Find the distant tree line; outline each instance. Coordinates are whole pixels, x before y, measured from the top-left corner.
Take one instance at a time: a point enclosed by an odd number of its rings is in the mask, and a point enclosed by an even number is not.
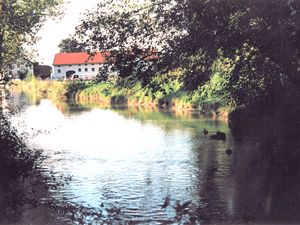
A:
[[[61,53],[81,52],[84,52],[86,47],[86,45],[85,43],[81,43],[77,40],[75,38],[69,37],[64,39],[63,39],[58,46],[60,50]]]

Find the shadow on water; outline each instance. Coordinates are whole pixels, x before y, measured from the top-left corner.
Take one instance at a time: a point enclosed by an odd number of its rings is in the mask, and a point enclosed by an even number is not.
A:
[[[266,221],[270,224],[296,224],[300,222],[300,182],[299,178],[300,172],[300,131],[297,107],[290,111],[285,107],[278,107],[277,110],[271,107],[267,110],[263,109],[262,105],[251,109],[242,109],[233,113],[230,118],[230,123],[232,127],[233,137],[235,140],[235,150],[231,179],[234,195],[232,196],[235,207],[234,216],[244,222],[255,221]]]

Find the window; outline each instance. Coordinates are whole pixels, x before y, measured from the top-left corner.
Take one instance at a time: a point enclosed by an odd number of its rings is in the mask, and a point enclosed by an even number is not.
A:
[[[12,75],[12,71],[10,69],[9,74],[10,75]]]
[[[81,72],[82,71],[81,68],[78,68],[78,72]]]
[[[85,68],[85,72],[88,72],[88,68]]]
[[[70,68],[72,65],[69,65]]]
[[[78,66],[81,66],[79,63]]]
[[[58,73],[61,73],[61,69],[58,69]]]
[[[95,68],[92,68],[93,73],[95,70]]]
[[[59,65],[56,67],[61,67]]]

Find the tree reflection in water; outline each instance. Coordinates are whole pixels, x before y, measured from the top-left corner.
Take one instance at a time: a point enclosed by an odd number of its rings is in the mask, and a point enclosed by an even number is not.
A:
[[[300,206],[300,184],[299,175],[300,167],[298,163],[300,159],[300,148],[299,127],[289,118],[281,114],[277,116],[272,115],[271,117],[254,118],[247,122],[242,123],[240,127],[233,131],[235,139],[235,148],[239,150],[234,152],[234,158],[232,176],[231,178],[233,193],[231,202],[234,202],[234,212],[232,212],[235,218],[245,222],[250,221],[267,221],[272,224],[296,222],[300,222],[300,216],[299,212]]]

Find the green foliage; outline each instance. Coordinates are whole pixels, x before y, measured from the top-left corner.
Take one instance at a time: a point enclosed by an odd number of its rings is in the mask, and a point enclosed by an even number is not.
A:
[[[110,102],[110,97],[112,93],[112,88],[111,84],[107,83],[99,83],[86,88],[76,94],[79,99],[85,99],[103,102]]]
[[[49,98],[66,98],[68,91],[75,90],[72,87],[68,89],[68,83],[63,82],[59,81],[45,80],[38,80],[34,75],[30,75],[24,80],[19,82],[15,81],[16,87],[14,87],[14,89],[26,92],[33,94],[37,97],[39,96],[40,97],[46,94]]]
[[[102,1],[93,12],[89,12],[87,17],[77,28],[76,36],[80,39],[82,43],[88,42],[91,50],[108,51],[112,60],[109,60],[109,64],[113,66],[118,73],[120,77],[125,78],[129,76],[134,76],[139,78],[144,83],[148,83],[156,71],[155,60],[154,54],[158,51],[154,48],[158,45],[152,41],[153,35],[160,30],[163,31],[160,27],[155,26],[156,20],[152,16],[148,17],[151,13],[151,7],[143,7],[146,6],[151,6],[151,1],[145,1],[141,3],[137,1],[111,1]],[[135,16],[131,12],[138,11],[139,16]],[[160,35],[154,35],[158,38],[164,33],[160,33]],[[146,37],[144,31],[147,31],[148,35]]]
[[[298,102],[300,85],[299,73],[300,69],[299,30],[300,2],[294,0],[272,1],[265,1],[255,0],[250,2],[245,0],[238,1],[232,0],[217,1],[163,0],[154,1],[148,0],[141,3],[136,1],[117,1],[103,0],[93,11],[89,12],[87,16],[77,28],[77,35],[75,39],[88,44],[88,49],[109,52],[109,62],[98,75],[98,82],[105,82],[98,85],[93,85],[82,90],[78,96],[100,100],[118,102],[132,101],[138,104],[152,103],[166,106],[180,105],[196,107],[209,104],[219,107],[233,107],[248,106],[280,97],[285,95],[286,100],[292,96]],[[109,76],[113,72],[118,72],[119,78],[107,84]],[[86,87],[74,86],[74,91]]]
[[[210,68],[212,64],[212,60],[208,53],[201,49],[200,50],[194,53],[187,53],[183,54],[180,58],[180,65],[184,70],[184,75],[182,79],[183,80],[184,88],[187,90],[194,90],[198,88],[198,86],[203,84],[209,79],[210,75]]]
[[[71,99],[71,98],[75,98],[73,97],[75,96],[77,92],[79,92],[84,89],[88,87],[89,85],[90,87],[90,83],[83,81],[78,81],[74,80],[76,81],[72,81],[67,84],[66,93],[67,97]]]
[[[299,32],[300,2],[294,0],[272,1],[265,1],[255,0],[250,2],[245,0],[203,1],[178,0],[172,1],[165,0],[149,1],[139,4],[133,1],[105,1],[99,4],[96,10],[90,13],[78,28],[77,33],[83,40],[88,40],[91,48],[112,52],[113,62],[123,78],[133,76],[139,79],[143,85],[151,89],[151,94],[147,92],[139,93],[138,97],[154,95],[161,99],[173,94],[180,90],[187,90],[194,105],[202,101],[231,106],[239,106],[255,104],[259,101],[265,101],[270,98],[274,99],[281,93],[300,89],[299,73],[300,69]],[[158,60],[152,64],[143,64],[145,60],[142,55],[156,46],[160,48]],[[168,82],[160,82],[155,74],[161,74],[163,80],[166,73],[180,67],[183,71],[181,79],[175,80],[168,76]],[[226,67],[225,63],[229,63],[230,72]],[[223,50],[220,57],[219,50]]]
[[[79,92],[78,97],[83,100],[87,99],[91,101],[111,103],[114,104],[127,104],[145,106],[153,106],[155,105],[167,107],[192,108],[193,106],[190,100],[190,94],[187,92],[182,90],[183,86],[183,82],[181,80],[184,73],[183,69],[177,69],[164,74],[154,76],[148,85],[143,86],[141,82],[132,77],[129,77],[123,80],[121,84],[116,84],[114,85],[108,82],[99,83],[86,88]]]
[[[235,63],[235,66],[232,72],[232,76],[228,79],[227,90],[230,95],[237,105],[246,106],[259,103],[263,101],[269,101],[270,99],[280,97],[284,92],[292,90],[297,87],[297,83],[292,84],[290,79],[291,77],[286,73],[289,71],[282,70],[282,68],[270,58],[263,55],[258,48],[245,44],[242,49],[236,51],[236,55],[234,59]]]
[[[194,100],[192,101],[198,102],[200,98],[204,104],[217,104],[220,106],[229,106],[233,107],[234,103],[231,98],[230,94],[228,90],[229,79],[231,78],[234,67],[235,66],[234,61],[224,57],[221,55],[214,63],[212,67],[211,74],[212,74],[209,80],[196,91],[193,96]]]
[[[4,181],[0,183],[3,185],[11,180],[14,180],[20,176],[25,175],[30,172],[33,166],[34,156],[26,147],[21,138],[17,135],[16,130],[13,129],[8,119],[1,113],[0,119],[1,129],[0,144],[1,164],[0,162],[1,168],[1,172],[0,176],[2,181]]]
[[[167,95],[175,93],[180,90],[183,86],[183,81],[182,81],[184,73],[184,72],[181,68],[174,70],[168,72],[164,74],[156,74],[156,76],[154,76],[149,85],[156,93],[157,91],[162,93],[165,95]]]
[[[127,102],[127,93],[126,89],[120,88],[114,88],[111,94],[110,98],[111,100],[110,99],[111,104],[125,104],[126,106]]]
[[[10,63],[14,62],[16,58],[24,57],[25,50],[24,48],[24,44],[33,44],[36,40],[36,35],[38,31],[41,27],[47,16],[55,16],[57,12],[59,4],[63,1],[59,0],[24,0],[20,1],[14,0],[1,0],[0,3],[0,80],[3,80],[5,75],[4,73]]]

